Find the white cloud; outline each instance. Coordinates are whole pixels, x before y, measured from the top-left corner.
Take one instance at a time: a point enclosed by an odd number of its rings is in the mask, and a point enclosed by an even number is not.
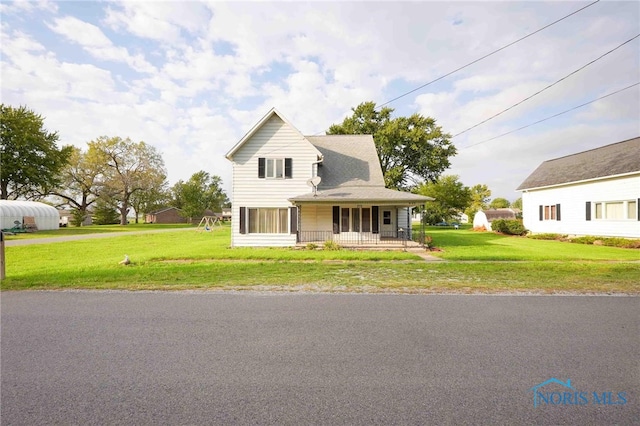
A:
[[[122,62],[127,64],[136,71],[141,72],[151,72],[155,71],[154,67],[144,59],[141,54],[131,56],[126,48],[114,46],[110,39],[103,33],[101,29],[94,25],[70,16],[54,19],[54,23],[48,26],[51,30],[63,36],[70,41],[79,45],[96,59],[106,61]]]

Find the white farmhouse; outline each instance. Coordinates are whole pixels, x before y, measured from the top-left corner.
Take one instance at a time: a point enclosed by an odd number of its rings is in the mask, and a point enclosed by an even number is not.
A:
[[[272,108],[225,156],[233,163],[232,210],[232,246],[293,246],[299,243],[334,241],[343,245],[374,244],[384,242],[403,241],[411,237],[410,225],[411,207],[423,204],[432,198],[385,188],[383,176],[372,135],[348,135],[304,136],[276,110]]]
[[[612,236],[640,238],[640,137],[638,137],[591,150],[543,162],[517,189],[522,192],[524,226],[534,233],[554,233],[574,235]]]

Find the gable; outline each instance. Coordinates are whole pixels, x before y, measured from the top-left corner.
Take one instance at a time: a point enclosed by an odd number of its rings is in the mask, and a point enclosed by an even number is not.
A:
[[[516,190],[520,190],[544,187],[626,174],[640,172],[640,137],[635,138],[567,156],[543,162]]]
[[[272,145],[274,149],[280,148],[281,154],[285,154],[284,149],[289,146],[300,144],[304,145],[304,148],[310,148],[319,156],[320,154],[290,122],[285,118],[273,107],[259,122],[255,124],[249,132],[224,156],[231,161],[237,161],[237,156],[248,157],[255,156],[261,149],[264,145],[268,144]],[[278,155],[277,151],[272,154]]]

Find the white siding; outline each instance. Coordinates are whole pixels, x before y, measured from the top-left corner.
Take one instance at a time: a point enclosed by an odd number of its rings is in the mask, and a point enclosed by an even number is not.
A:
[[[239,234],[239,207],[292,207],[287,198],[311,192],[306,180],[312,177],[313,168],[312,164],[317,160],[317,150],[293,128],[274,115],[248,140],[233,154],[232,223],[232,246],[290,246],[296,244],[296,236],[289,234]],[[258,179],[258,157],[271,158],[292,158],[292,179]]]
[[[593,211],[595,202],[612,201],[637,200],[640,196],[640,175],[611,179],[605,179],[598,181],[530,191],[523,191],[523,219],[525,227],[535,233],[555,233],[573,235],[613,236],[640,238],[640,222],[636,220],[597,220]],[[539,221],[539,205],[553,205],[560,204],[561,220],[557,221]],[[586,202],[591,202],[592,213],[590,222],[586,220]]]
[[[333,231],[333,211],[331,205],[304,205],[300,207],[301,221],[301,231]]]

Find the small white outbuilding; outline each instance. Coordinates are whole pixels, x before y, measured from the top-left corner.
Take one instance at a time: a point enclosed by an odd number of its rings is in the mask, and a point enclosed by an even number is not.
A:
[[[0,200],[0,229],[6,229],[14,227],[16,221],[22,224],[25,217],[33,217],[38,230],[53,230],[59,228],[59,221],[60,217],[57,209],[44,203],[31,201]]]

